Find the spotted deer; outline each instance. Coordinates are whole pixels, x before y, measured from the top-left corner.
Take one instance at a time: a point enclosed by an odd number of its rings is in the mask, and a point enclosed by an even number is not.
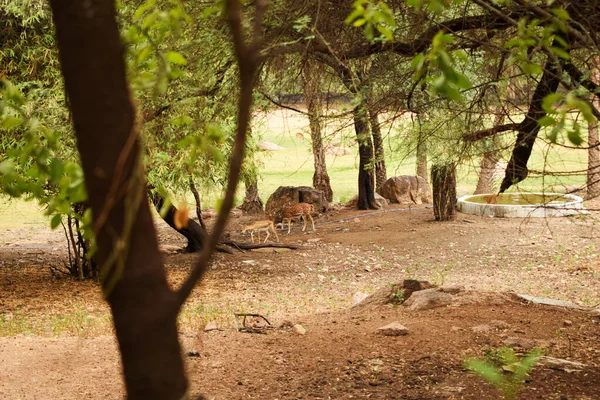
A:
[[[267,233],[267,235],[264,242],[266,243],[270,235],[271,230],[279,243],[279,238],[275,229],[273,221],[267,220],[260,220],[262,221],[257,221],[251,224],[242,227],[242,233],[250,232],[252,242],[254,242],[254,232],[257,232],[258,238],[259,243],[260,241],[260,232],[262,231]]]
[[[288,223],[288,234],[290,233],[291,227],[292,219],[300,217],[304,220],[304,225],[302,231],[304,232],[306,228],[307,222],[307,218],[311,220],[313,231],[316,231],[314,224],[314,221],[311,214],[314,212],[314,208],[312,204],[306,203],[300,203],[284,207],[282,213],[284,228],[287,219]]]

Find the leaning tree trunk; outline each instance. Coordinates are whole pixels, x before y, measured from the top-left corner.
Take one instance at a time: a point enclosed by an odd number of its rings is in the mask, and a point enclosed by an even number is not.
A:
[[[171,204],[163,215],[161,211],[164,205],[164,199],[158,192],[154,192],[149,195],[153,204],[163,220],[172,228],[182,235],[187,239],[188,243],[185,252],[198,252],[202,250],[207,239],[207,232],[201,225],[190,219],[186,227],[177,227],[175,223],[175,216],[178,211],[176,207]]]
[[[367,120],[367,114],[363,105],[359,104],[353,111],[355,130],[359,147],[359,165],[358,188],[358,199],[357,206],[358,210],[376,209],[374,190],[374,178],[372,162],[374,153]]]
[[[380,192],[383,185],[387,181],[387,176],[385,160],[385,155],[380,123],[379,122],[379,113],[373,110],[369,110],[369,119],[371,127],[375,157],[375,172],[376,192]]]
[[[244,182],[245,184],[245,197],[241,206],[243,212],[249,215],[259,215],[264,213],[264,207],[263,202],[259,196],[258,183],[256,178],[252,179],[246,178]]]
[[[323,146],[322,129],[322,117],[321,119],[322,107],[321,96],[319,90],[319,69],[312,66],[310,60],[305,61],[303,73],[304,93],[308,114],[314,163],[313,187],[324,192],[326,198],[329,202],[333,201],[333,194],[327,169],[325,151]]]
[[[519,125],[517,129],[518,133],[514,148],[506,170],[505,176],[500,187],[500,193],[502,193],[513,185],[522,181],[527,177],[528,173],[527,164],[532,152],[534,144],[540,129],[538,120],[547,114],[542,106],[543,100],[548,94],[555,93],[560,82],[561,76],[558,65],[549,57],[545,64],[543,73],[531,99],[529,110],[524,119]]]
[[[423,178],[427,182],[429,181],[427,163],[428,163],[427,158],[427,144],[426,139],[424,135],[420,134],[418,140],[416,151],[416,176]]]
[[[457,201],[456,194],[456,178],[455,165],[451,164],[436,164],[432,166],[431,175],[433,198],[433,204],[435,220],[442,221],[454,220],[456,217],[456,205]]]
[[[146,191],[140,155],[141,149],[135,111],[126,80],[124,50],[116,20],[115,2],[111,0],[72,1],[68,0],[51,0],[62,71],[70,107],[90,205],[93,212],[93,224],[97,245],[96,257],[99,266],[104,294],[110,306],[121,356],[127,399],[166,399],[181,400],[186,394],[187,382],[176,322],[178,311],[177,298],[168,285],[149,206],[145,196]]]

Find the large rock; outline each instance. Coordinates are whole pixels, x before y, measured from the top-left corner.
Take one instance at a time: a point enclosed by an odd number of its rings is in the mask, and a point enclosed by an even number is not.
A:
[[[430,204],[433,202],[431,189],[428,183],[423,178],[415,176],[396,176],[388,179],[383,185],[381,189],[381,195],[392,203],[409,204]]]
[[[282,210],[286,206],[303,202],[306,203],[312,204],[316,213],[321,213],[327,211],[328,204],[323,191],[317,190],[311,187],[303,186],[298,187],[286,186],[281,186],[271,195],[267,201],[265,209],[266,214],[277,219],[280,218]]]

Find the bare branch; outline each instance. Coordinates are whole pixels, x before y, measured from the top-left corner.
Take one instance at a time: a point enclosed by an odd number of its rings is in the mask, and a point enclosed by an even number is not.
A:
[[[473,142],[481,140],[485,138],[490,137],[502,132],[509,131],[514,131],[519,129],[520,123],[511,123],[509,124],[499,125],[491,128],[477,131],[464,136],[463,140],[467,142]]]
[[[239,0],[226,0],[226,6],[228,22],[233,36],[233,42],[241,79],[238,110],[238,124],[229,172],[229,178],[225,195],[217,221],[206,245],[187,279],[177,291],[176,307],[180,307],[186,300],[197,283],[203,276],[207,269],[212,255],[224,230],[229,214],[232,208],[243,160],[246,141],[250,118],[254,82],[259,63],[259,50],[262,44],[261,28],[265,5],[262,0],[257,0],[252,39],[250,43],[246,46],[242,25],[242,15]]]

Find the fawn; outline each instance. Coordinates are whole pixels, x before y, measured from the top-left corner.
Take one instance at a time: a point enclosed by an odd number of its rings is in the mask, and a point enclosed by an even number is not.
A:
[[[269,220],[260,220],[262,221],[257,221],[249,225],[243,226],[242,233],[247,233],[245,232],[250,231],[251,235],[251,239],[254,243],[254,237],[253,235],[256,230],[258,236],[258,240],[260,243],[260,232],[262,231],[267,233],[267,235],[264,242],[266,243],[270,235],[270,231],[273,232],[278,242],[279,242],[279,238],[275,229],[273,221]]]
[[[300,203],[284,207],[282,212],[284,228],[286,220],[288,221],[288,235],[290,232],[292,219],[299,217],[303,218],[304,224],[302,231],[304,232],[306,228],[307,222],[307,217],[311,221],[313,229],[316,232],[313,219],[311,214],[314,212],[314,208],[312,204],[306,203]]]

